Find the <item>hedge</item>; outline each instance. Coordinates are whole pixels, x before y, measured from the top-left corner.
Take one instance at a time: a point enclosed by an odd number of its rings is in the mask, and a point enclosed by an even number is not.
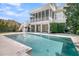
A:
[[[65,23],[50,23],[50,31],[54,33],[63,33],[65,29]]]

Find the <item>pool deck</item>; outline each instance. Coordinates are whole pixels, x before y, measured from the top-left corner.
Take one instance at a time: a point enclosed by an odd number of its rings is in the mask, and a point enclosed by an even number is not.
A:
[[[32,54],[31,53],[32,48],[24,45],[9,38],[4,36],[0,35],[0,56],[31,56],[28,54]]]
[[[24,52],[26,52],[30,50],[31,50],[33,49],[29,47],[15,41],[11,39],[4,36],[2,35],[6,35],[17,34],[23,34],[23,32],[18,32],[14,33],[6,33],[0,34],[0,55],[7,55],[11,56],[9,55],[16,56],[28,56],[30,55]],[[62,37],[66,37],[71,38],[73,42],[76,47],[76,48],[79,52],[79,36],[77,35],[70,34],[56,33],[52,34],[44,33],[40,33],[30,32],[26,32],[29,33],[37,34],[44,35],[55,36]],[[31,53],[30,52],[30,54],[31,54]]]

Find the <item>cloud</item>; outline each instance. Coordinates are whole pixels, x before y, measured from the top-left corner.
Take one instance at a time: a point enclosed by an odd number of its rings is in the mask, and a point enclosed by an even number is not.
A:
[[[6,3],[13,6],[20,7],[21,5],[21,3]]]
[[[25,9],[21,8],[22,3],[6,3],[12,6],[16,6],[14,7],[19,11],[23,11]]]
[[[24,15],[22,16],[26,16],[27,13],[28,15],[29,10],[26,10],[18,14],[21,16]]]
[[[12,10],[5,10],[4,13],[9,16],[21,17],[25,17],[24,18],[29,16],[26,14],[28,14],[28,10],[26,10],[22,12],[19,13],[11,11]]]
[[[0,8],[0,12],[2,12],[6,10],[10,10],[12,8],[8,6],[4,8]]]
[[[0,9],[0,13],[3,13],[7,15],[10,15],[10,16],[20,16],[21,14],[20,13],[17,13],[17,11],[21,12],[22,13],[25,12],[23,8],[20,7],[21,6],[21,3],[7,3],[7,4],[12,5],[12,6],[6,6],[5,8],[2,8]],[[12,6],[17,6],[15,8],[17,11],[13,11],[11,10],[12,9]],[[6,5],[6,4],[3,4],[3,5]],[[23,11],[23,12],[22,11]]]
[[[25,9],[21,8],[16,9],[19,11],[23,11]]]
[[[18,4],[17,7],[16,4],[15,5],[13,4],[10,5],[16,6],[16,7],[13,7],[17,10],[13,10],[12,6],[7,6],[4,8],[0,8],[0,14],[4,14],[4,16],[0,17],[0,18],[5,19],[17,19],[18,22],[22,21],[21,22],[21,23],[26,22],[28,22],[25,20],[29,20],[29,10],[26,10],[20,7],[21,5]],[[5,18],[5,16],[6,16],[6,17]]]
[[[5,11],[5,14],[11,16],[18,16],[18,14],[14,12],[10,11]]]
[[[5,19],[6,20],[11,19],[13,18],[2,16],[0,16],[0,19]]]
[[[0,9],[0,13],[4,14],[8,16],[17,16],[15,17],[19,16],[19,14],[10,10],[2,9]]]
[[[18,17],[18,16],[22,17],[26,17],[27,13],[28,15],[28,10],[23,11],[18,13],[11,10],[9,9],[11,8],[7,7],[3,9],[0,9],[0,13],[2,13],[9,16],[14,16]],[[24,9],[18,9],[20,11]]]
[[[12,8],[8,6],[4,9],[9,10]]]

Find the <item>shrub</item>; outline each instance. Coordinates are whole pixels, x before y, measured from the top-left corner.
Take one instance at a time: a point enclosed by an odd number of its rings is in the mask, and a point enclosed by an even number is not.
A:
[[[65,23],[51,23],[50,26],[50,31],[54,33],[63,33],[65,29]]]
[[[51,32],[56,33],[57,31],[57,24],[55,23],[51,23],[50,26],[50,30]]]
[[[79,30],[77,30],[76,34],[78,34],[79,36]]]

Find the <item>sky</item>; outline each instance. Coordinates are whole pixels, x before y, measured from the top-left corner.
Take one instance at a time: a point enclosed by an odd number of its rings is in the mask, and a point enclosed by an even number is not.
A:
[[[30,16],[29,14],[31,10],[37,8],[41,7],[42,5],[44,5],[44,3],[0,3],[0,19],[11,19],[11,20],[14,20],[20,23],[25,23],[26,22],[27,23],[29,19]],[[60,4],[60,6],[62,6],[62,4]],[[58,5],[59,5],[59,4]]]

